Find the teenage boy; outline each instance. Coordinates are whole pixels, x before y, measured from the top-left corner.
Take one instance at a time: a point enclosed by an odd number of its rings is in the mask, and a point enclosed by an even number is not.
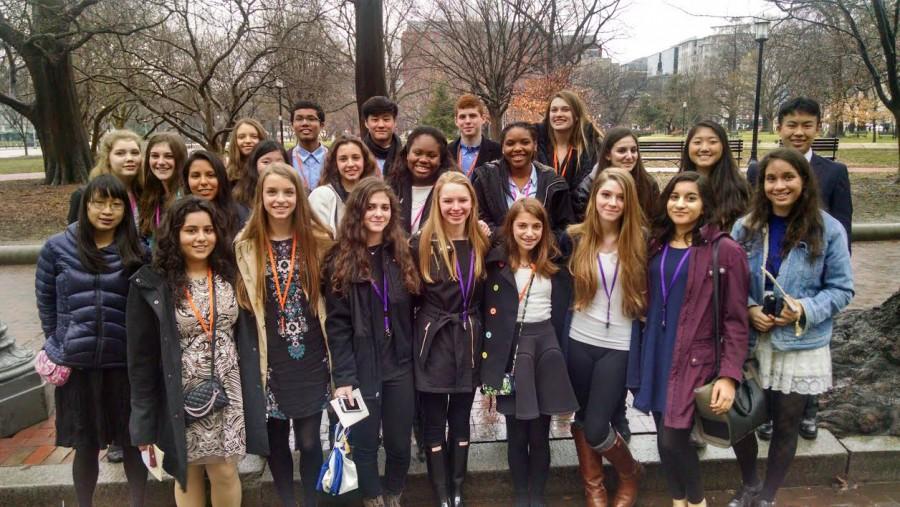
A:
[[[797,97],[781,105],[777,115],[777,131],[785,147],[793,147],[802,153],[810,163],[819,187],[819,193],[823,209],[842,224],[846,232],[849,246],[853,211],[849,177],[847,166],[841,163],[827,159],[813,153],[811,146],[819,131],[821,119],[821,107],[816,101],[805,97]],[[818,397],[812,397],[805,409],[799,434],[806,439],[815,439],[817,435],[817,425]],[[747,177],[751,186],[755,185],[759,170],[755,161],[748,166]],[[771,422],[759,427],[758,434],[761,439],[770,440],[772,432]]]
[[[318,184],[328,151],[326,147],[320,142],[319,137],[325,121],[325,114],[323,109],[316,103],[309,101],[302,100],[295,103],[292,109],[291,124],[296,136],[297,143],[291,152],[291,163],[300,176],[309,191],[313,190]]]
[[[477,166],[499,159],[502,155],[501,147],[498,143],[483,137],[483,127],[487,120],[486,108],[482,100],[471,94],[463,94],[457,101],[455,105],[455,123],[459,130],[460,137],[449,145],[449,150],[455,156],[460,170],[470,177]]]
[[[397,104],[384,96],[374,96],[363,102],[362,113],[367,131],[363,138],[364,142],[373,154],[382,173],[385,177],[390,172],[396,155],[400,148],[400,139],[395,133],[396,122],[399,110]]]

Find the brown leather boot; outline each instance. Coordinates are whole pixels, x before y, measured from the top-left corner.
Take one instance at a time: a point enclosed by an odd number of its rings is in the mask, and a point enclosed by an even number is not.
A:
[[[588,443],[581,428],[573,424],[571,430],[577,453],[580,473],[582,477],[584,486],[585,503],[587,507],[608,507],[608,498],[604,483],[604,475],[602,457]]]
[[[631,507],[635,505],[638,493],[640,479],[643,474],[644,469],[640,462],[634,459],[627,444],[621,436],[617,434],[615,442],[611,448],[603,452],[603,456],[609,460],[616,470],[619,480],[613,503],[613,507]]]

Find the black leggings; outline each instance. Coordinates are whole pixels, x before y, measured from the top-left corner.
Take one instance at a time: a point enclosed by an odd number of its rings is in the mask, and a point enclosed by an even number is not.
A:
[[[293,420],[295,442],[300,453],[300,474],[304,500],[303,505],[308,507],[317,505],[316,485],[320,469],[324,461],[320,433],[322,414],[320,412],[310,416]],[[267,425],[270,453],[267,459],[277,493],[283,505],[293,507],[297,504],[293,488],[293,460],[289,442],[290,421],[281,419],[268,418]]]
[[[78,506],[88,507],[92,505],[93,497],[99,474],[99,449],[78,447],[75,451],[72,467],[73,480]],[[129,488],[130,503],[131,507],[139,507],[144,505],[144,497],[147,478],[147,472],[141,457],[140,451],[137,447],[127,446],[122,446],[123,452],[123,463]]]
[[[761,495],[763,500],[774,501],[777,492],[784,480],[796,453],[800,424],[804,411],[812,396],[795,393],[787,394],[775,391],[767,390],[770,413],[773,424],[773,433],[769,448],[765,481]],[[756,463],[758,452],[758,444],[755,432],[751,432],[748,436],[733,446],[738,462],[744,484],[753,485],[759,482],[756,469]]]
[[[437,393],[419,392],[419,396],[423,418],[423,429],[425,444],[430,448],[442,446],[445,441],[445,428],[449,427],[449,431],[446,435],[446,441],[456,444],[469,441],[470,435],[470,415],[475,393],[473,391],[469,393]]]
[[[691,428],[677,429],[666,427],[662,424],[662,414],[658,412],[653,412],[653,417],[656,424],[658,450],[663,471],[668,485],[670,496],[677,500],[687,499],[689,503],[696,504],[701,502],[704,498],[704,494],[700,472],[700,465],[697,451],[690,443]]]
[[[350,437],[354,460],[357,466],[359,485],[363,498],[375,498],[382,495],[382,488],[379,480],[378,461],[379,434],[383,440],[386,458],[385,465],[385,489],[388,494],[399,495],[403,490],[410,463],[411,442],[410,438],[413,419],[415,394],[411,370],[396,378],[381,383],[381,397],[365,399],[370,415],[353,426]]]
[[[549,437],[551,416],[543,415],[535,419],[527,420],[519,420],[512,416],[506,416],[506,422],[508,446],[508,462],[516,496],[527,495],[530,491],[532,498],[537,499],[543,497],[546,483],[549,475],[550,463],[550,454]]]
[[[583,428],[586,440],[593,447],[611,447],[611,422],[613,417],[622,406],[622,397],[625,387],[628,352],[598,347],[570,339],[568,359],[568,372],[579,404],[581,408],[576,414],[576,420]]]

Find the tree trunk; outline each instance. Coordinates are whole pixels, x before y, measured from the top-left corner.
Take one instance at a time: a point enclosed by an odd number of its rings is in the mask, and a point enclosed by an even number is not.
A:
[[[355,0],[356,50],[355,79],[356,97],[361,135],[365,134],[365,120],[362,116],[362,106],[365,101],[374,96],[387,95],[385,73],[383,35],[383,13],[381,0]]]
[[[45,173],[45,184],[57,185],[85,182],[92,165],[92,159],[86,132],[81,122],[81,112],[75,88],[73,70],[70,53],[55,54],[50,57],[35,48],[29,47],[21,54],[31,75],[37,77],[33,81],[35,97],[31,121],[41,142]]]
[[[489,137],[496,142],[500,142],[501,134],[503,128],[503,124],[502,120],[505,109],[502,108],[489,102],[486,105],[490,118],[490,133]]]
[[[900,126],[900,107],[890,108],[890,110],[894,118],[895,132],[898,126]],[[898,164],[897,173],[894,183],[900,185],[900,160],[898,160]],[[900,135],[894,135],[897,142],[898,154],[900,154]]]

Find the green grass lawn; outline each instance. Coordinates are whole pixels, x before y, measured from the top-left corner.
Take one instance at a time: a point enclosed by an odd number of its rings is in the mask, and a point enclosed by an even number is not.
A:
[[[35,172],[43,172],[43,164],[42,157],[38,156],[30,156],[27,157],[0,158],[0,174],[28,173]]]
[[[871,133],[865,135],[861,133],[860,136],[850,135],[839,138],[839,144],[849,144],[872,143],[872,138]],[[683,136],[668,135],[660,134],[656,134],[648,136],[643,136],[639,139],[651,141],[682,140]],[[759,143],[776,143],[780,140],[777,133],[761,132],[758,137]],[[889,135],[885,136],[879,135],[877,139],[878,144],[890,145],[897,146],[897,139]],[[746,144],[752,141],[752,132],[748,131],[741,131],[740,136]]]

